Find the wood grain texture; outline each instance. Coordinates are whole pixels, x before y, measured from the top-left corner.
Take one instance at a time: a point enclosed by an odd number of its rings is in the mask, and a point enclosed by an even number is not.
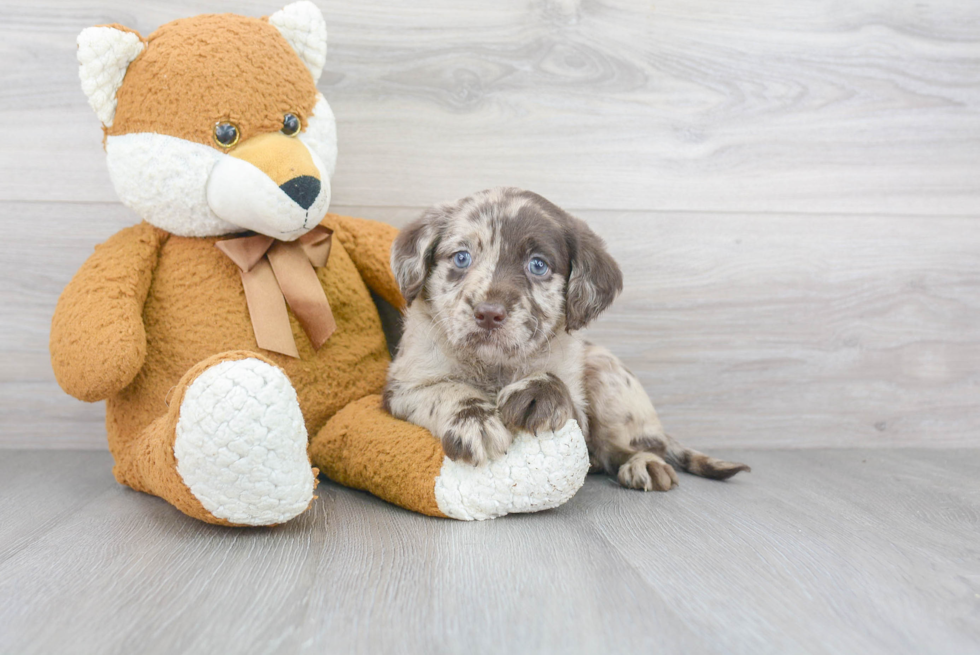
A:
[[[723,484],[682,475],[680,488],[666,494],[625,491],[604,477],[592,476],[579,494],[559,510],[474,524],[432,519],[402,511],[365,494],[324,483],[310,512],[276,529],[235,530],[196,523],[160,501],[114,484],[107,453],[6,451],[0,459],[0,651],[14,653],[345,653],[575,653],[604,652],[963,654],[980,650],[980,569],[976,536],[980,515],[979,450],[864,451],[855,450],[725,451],[718,454],[752,463],[753,472]]]
[[[980,202],[980,6],[975,2],[890,0],[732,3],[725,0],[603,0],[502,0],[487,2],[371,0],[322,3],[331,37],[327,68],[320,85],[337,114],[341,141],[334,200],[337,205],[422,206],[502,183],[532,188],[573,209],[955,214],[976,216]],[[210,10],[262,15],[275,11],[278,1],[188,2],[40,0],[0,6],[0,118],[0,200],[114,201],[99,145],[102,133],[80,90],[74,57],[76,33],[90,25],[119,22],[147,33],[166,21]]]
[[[797,216],[591,211],[580,214],[605,238],[625,273],[625,292],[589,332],[589,337],[612,348],[639,377],[659,408],[667,430],[694,446],[964,446],[977,445],[980,393],[980,223],[968,218]],[[0,221],[7,225],[26,218],[48,237],[40,251],[34,235],[0,242],[0,301],[17,310],[0,314],[0,447],[105,447],[102,405],[85,405],[64,395],[53,381],[47,348],[49,323],[57,296],[95,244],[135,219],[117,203],[0,203]],[[420,210],[355,207],[354,214],[402,225]]]
[[[337,113],[341,143],[332,210],[403,224],[427,205],[499,183],[529,187],[587,218],[608,241],[626,273],[627,291],[591,334],[612,347],[641,378],[674,434],[697,446],[958,446],[980,442],[980,220],[980,5],[950,0],[735,4],[721,0],[611,1],[515,0],[473,4],[436,0],[412,4],[374,0],[322,3],[330,34],[329,60],[320,86]],[[0,299],[0,447],[104,447],[102,409],[64,397],[52,379],[47,352],[48,325],[57,295],[95,245],[136,218],[115,201],[100,145],[101,131],[79,87],[74,40],[83,27],[119,21],[146,34],[164,22],[209,10],[265,15],[279,6],[265,2],[41,0],[0,5]]]

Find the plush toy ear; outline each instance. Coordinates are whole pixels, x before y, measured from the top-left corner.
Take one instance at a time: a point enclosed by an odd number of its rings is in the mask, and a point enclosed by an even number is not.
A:
[[[77,56],[82,89],[88,98],[90,104],[103,124],[108,127],[112,125],[117,104],[116,93],[121,85],[127,69],[131,62],[142,52],[145,46],[138,33],[114,26],[100,26],[84,29],[77,38]]]
[[[319,80],[326,60],[327,42],[327,33],[325,21],[319,8],[309,0],[304,0],[287,5],[279,11],[268,17],[268,22],[276,28],[290,44],[310,71],[316,83]]]

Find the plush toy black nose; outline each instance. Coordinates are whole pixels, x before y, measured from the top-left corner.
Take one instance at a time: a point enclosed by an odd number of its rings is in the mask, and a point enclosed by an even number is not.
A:
[[[505,323],[507,316],[505,308],[499,304],[481,303],[474,309],[474,317],[477,323],[481,328],[488,329],[493,329],[501,326]]]
[[[314,177],[310,176],[299,176],[284,183],[280,187],[287,195],[305,210],[311,206],[319,194],[321,187],[320,181]]]

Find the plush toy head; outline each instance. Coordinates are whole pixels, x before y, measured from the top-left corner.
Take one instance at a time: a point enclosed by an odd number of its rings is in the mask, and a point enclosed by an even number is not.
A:
[[[104,127],[109,172],[120,199],[150,224],[180,236],[212,236],[249,230],[289,242],[320,224],[330,202],[330,180],[336,161],[336,126],[332,111],[316,87],[326,56],[326,26],[321,12],[310,2],[297,2],[262,20],[229,14],[195,16],[166,24],[145,39],[134,31],[116,25],[86,28],[77,39],[82,87]]]

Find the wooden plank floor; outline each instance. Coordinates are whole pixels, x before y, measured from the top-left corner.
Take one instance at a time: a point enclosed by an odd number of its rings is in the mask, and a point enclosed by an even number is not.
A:
[[[603,477],[591,477],[579,495],[557,511],[480,523],[465,523],[414,516],[362,493],[324,482],[312,509],[290,524],[272,529],[238,530],[208,526],[186,518],[162,502],[115,485],[107,453],[87,451],[6,451],[0,459],[0,652],[5,653],[333,653],[687,652],[692,653],[977,653],[980,649],[980,450],[726,450],[718,454],[752,463],[754,472],[723,484],[682,475],[681,486],[668,494],[627,492]]]

